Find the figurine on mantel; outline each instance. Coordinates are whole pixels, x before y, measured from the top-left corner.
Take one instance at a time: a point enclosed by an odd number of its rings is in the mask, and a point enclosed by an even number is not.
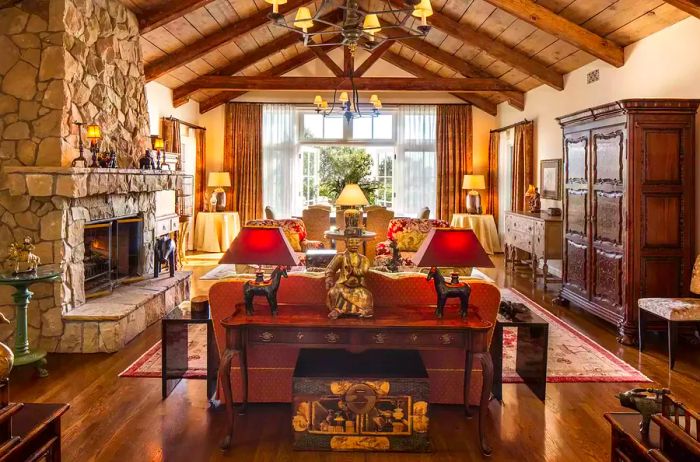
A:
[[[155,163],[151,155],[151,150],[147,149],[146,148],[144,156],[139,159],[139,167],[140,169],[144,169],[151,170],[156,168]]]

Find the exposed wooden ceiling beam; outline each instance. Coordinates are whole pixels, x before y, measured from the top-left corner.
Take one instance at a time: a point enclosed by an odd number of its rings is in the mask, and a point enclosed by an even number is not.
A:
[[[696,17],[700,18],[700,0],[665,0],[665,2],[687,13]]]
[[[373,65],[389,50],[393,43],[389,41],[385,41],[372,51],[371,53],[360,66],[354,72],[354,77],[360,77],[366,73],[369,68]]]
[[[382,59],[417,77],[426,78],[440,78],[439,75],[393,52],[390,51],[385,53]],[[495,104],[487,99],[475,94],[455,93],[449,93],[452,95],[476,106],[488,113],[495,116],[497,115],[497,108]]]
[[[220,30],[159,59],[144,66],[146,81],[152,81],[172,70],[188,63],[205,55],[211,51],[231,41],[237,37],[265,24],[270,20],[266,17],[269,10],[265,9],[251,16],[226,26]],[[280,13],[285,14],[301,6],[311,3],[311,0],[289,0],[286,4],[280,5]]]
[[[286,61],[263,72],[259,75],[265,77],[276,77],[287,73],[315,59],[317,57],[312,51],[308,50]],[[225,91],[215,95],[200,103],[200,113],[208,112],[218,106],[246,93],[243,91]],[[339,43],[343,38],[339,36],[334,36],[329,43]],[[328,51],[336,46],[328,46]]]
[[[569,43],[574,46],[616,67],[624,66],[624,51],[619,45],[592,32],[540,5],[531,0],[486,0],[491,4],[527,22],[541,30]]]
[[[225,76],[201,76],[192,81],[201,89],[242,90],[262,90],[273,91],[278,90],[301,91],[310,91],[314,90],[331,91],[337,89],[351,90],[352,86],[349,78],[329,77],[261,77],[257,76],[249,77]],[[353,79],[354,87],[360,91],[438,91],[461,92],[477,92],[500,91],[509,88],[508,84],[497,79],[433,78],[362,77]]]
[[[232,62],[227,65],[212,72],[206,75],[233,75],[269,56],[300,42],[301,37],[298,33],[290,32],[244,55],[240,58]],[[189,96],[198,89],[188,82],[173,90],[173,103],[174,107],[178,107],[184,104],[189,100]],[[332,22],[340,17],[340,10],[337,10],[323,16],[321,19]],[[309,31],[322,31],[329,27],[324,25],[321,28],[316,26]],[[324,24],[319,22],[320,25]]]
[[[435,12],[427,19],[431,25],[445,33],[479,48],[488,54],[512,66],[546,84],[561,91],[564,86],[562,74],[511,48],[481,32],[475,30],[466,24],[459,23],[441,13]],[[397,5],[404,5],[398,0],[391,0]]]
[[[345,75],[343,71],[328,55],[324,47],[320,47],[314,46],[316,47],[308,47],[324,65],[337,77],[341,77]]]
[[[170,0],[169,2],[146,12],[138,17],[140,32],[143,34],[162,26],[188,13],[205,6],[215,0]]]
[[[423,40],[405,40],[401,44],[422,54],[438,63],[448,67],[458,72],[466,77],[477,78],[492,78],[493,76],[467,62],[460,59],[456,56],[452,55],[447,52],[436,47]],[[524,93],[511,85],[510,89],[501,93],[506,97],[510,105],[520,110],[524,110]],[[389,37],[396,37],[404,34],[395,29],[385,29],[381,32]]]

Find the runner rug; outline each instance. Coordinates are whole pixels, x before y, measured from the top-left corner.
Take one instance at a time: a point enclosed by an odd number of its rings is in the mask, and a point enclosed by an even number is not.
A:
[[[522,294],[512,289],[501,289],[502,299],[522,303],[549,323],[548,375],[547,381],[551,383],[558,382],[651,382],[646,376],[562,320],[558,318]],[[189,349],[187,378],[206,378],[206,330],[201,326],[190,326],[189,336]],[[161,345],[159,341],[119,375],[122,377],[161,377]],[[504,383],[517,383],[522,381],[515,372],[517,332],[514,328],[504,328],[503,369]]]

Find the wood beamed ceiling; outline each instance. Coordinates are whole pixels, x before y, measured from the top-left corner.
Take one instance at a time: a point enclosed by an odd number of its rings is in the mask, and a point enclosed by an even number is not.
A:
[[[192,98],[200,103],[200,112],[206,112],[251,90],[330,90],[342,83],[351,67],[364,88],[379,91],[406,89],[445,92],[495,115],[497,104],[504,101],[519,109],[524,108],[524,92],[543,84],[559,90],[564,88],[563,75],[597,59],[617,67],[624,65],[623,47],[691,15],[700,16],[700,0],[454,0],[431,0],[434,13],[428,20],[432,28],[425,38],[385,43],[371,53],[362,52],[357,63],[345,52],[341,61],[334,61],[328,54],[333,47],[305,47],[297,34],[271,24],[267,17],[271,5],[261,0],[120,0],[137,14],[142,34],[141,42],[147,81],[157,81],[173,89],[173,102],[177,107]],[[320,60],[334,78],[309,77],[297,80],[281,76],[316,59]],[[415,77],[406,79],[392,76],[361,77],[380,62],[388,63]],[[322,0],[289,0],[279,8],[290,22],[298,6],[308,6],[314,14]],[[383,0],[359,0],[363,10],[378,10],[387,3]],[[379,35],[391,38],[403,34],[396,29],[383,29]],[[328,12],[325,19],[338,23],[341,10]],[[325,34],[316,38],[333,44],[338,38]],[[393,19],[389,14],[381,18],[383,25],[391,24]],[[402,0],[389,0],[392,4],[403,5]]]

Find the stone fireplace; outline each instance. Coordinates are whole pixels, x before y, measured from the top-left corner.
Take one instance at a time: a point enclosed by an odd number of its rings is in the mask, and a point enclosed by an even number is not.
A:
[[[137,160],[150,144],[138,19],[118,0],[23,0],[0,10],[0,46],[4,53],[0,63],[0,265],[5,263],[8,243],[30,236],[36,244],[35,253],[46,263],[63,264],[62,282],[34,284],[31,289],[34,294],[29,310],[29,337],[31,345],[53,352],[88,352],[117,350],[189,294],[189,276],[179,272],[175,278],[148,279],[153,274],[156,215],[156,191],[179,189],[182,177],[178,173],[136,170]],[[99,124],[103,134],[100,151],[116,150],[119,169],[71,167],[71,161],[77,156],[78,132],[74,121]],[[11,290],[0,286],[0,311],[14,322]],[[102,249],[90,247],[90,240],[97,237],[96,229],[109,230],[112,240]],[[0,341],[13,344],[14,323],[0,326]],[[89,300],[88,295],[129,280],[109,296]],[[100,258],[104,259],[106,250],[108,272],[92,287]],[[129,234],[129,245],[120,246],[125,234]],[[126,221],[136,219],[139,225],[128,227]],[[134,282],[140,275],[147,279]]]

